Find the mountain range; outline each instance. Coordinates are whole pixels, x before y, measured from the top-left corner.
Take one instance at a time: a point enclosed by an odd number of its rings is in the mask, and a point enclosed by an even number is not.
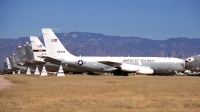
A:
[[[69,33],[56,33],[56,34],[63,44],[67,49],[69,51],[74,55],[79,56],[134,56],[141,56],[148,57],[146,56],[155,57],[168,57],[187,58],[187,57],[200,54],[200,38],[196,38],[190,39],[185,37],[171,38],[170,38],[166,40],[154,40],[145,38],[130,36],[132,37],[110,36],[96,33],[80,32],[71,32]],[[0,39],[0,59],[3,60],[7,57],[14,53],[16,54],[16,46],[24,46],[22,45],[26,42],[30,42],[29,37],[19,37],[21,38],[13,39]],[[40,39],[44,44],[42,36],[39,36]],[[3,64],[0,64],[0,68],[3,68]]]

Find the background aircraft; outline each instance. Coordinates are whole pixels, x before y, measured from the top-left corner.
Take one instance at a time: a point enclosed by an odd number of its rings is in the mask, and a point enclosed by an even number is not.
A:
[[[192,71],[196,72],[200,72],[200,55],[194,55],[196,56],[192,56],[190,57],[185,59],[185,64],[186,62],[185,67],[186,69]]]

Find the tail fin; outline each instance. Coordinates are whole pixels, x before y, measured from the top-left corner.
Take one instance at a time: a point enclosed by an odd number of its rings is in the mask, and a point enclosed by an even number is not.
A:
[[[45,61],[43,59],[38,57],[39,56],[47,56],[46,48],[44,46],[38,38],[39,37],[31,36],[30,35],[30,39],[32,47],[34,58],[35,60],[40,61]]]
[[[14,68],[15,67],[19,66],[16,64],[19,62],[16,55],[14,54],[12,54],[11,57],[13,64]]]
[[[26,60],[27,60],[26,54],[24,48],[21,47],[23,46],[16,46],[17,51],[19,60],[19,63],[21,63]]]
[[[14,65],[12,58],[13,57],[9,57],[10,67],[12,68]]]
[[[33,51],[32,53],[32,48],[31,43],[30,45],[27,41],[24,45],[25,52],[26,54],[27,60],[32,61],[30,60],[34,60]]]
[[[9,59],[10,58],[6,58],[6,62],[7,62],[8,69],[11,69],[11,65]]]
[[[47,50],[47,54],[53,57],[64,57],[62,56],[69,57],[75,57],[75,56],[68,52],[60,41],[51,29],[45,28],[46,29],[42,29],[43,36],[45,44]]]

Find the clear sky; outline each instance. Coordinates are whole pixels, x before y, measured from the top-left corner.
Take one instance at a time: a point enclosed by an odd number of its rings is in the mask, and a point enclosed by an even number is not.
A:
[[[164,40],[169,38],[174,37],[200,38],[200,0],[0,0],[0,38],[15,38],[27,36],[42,36],[41,28],[55,28],[62,29],[55,31],[56,33],[77,31],[82,32],[101,33],[106,35],[125,36],[134,36],[158,40]]]

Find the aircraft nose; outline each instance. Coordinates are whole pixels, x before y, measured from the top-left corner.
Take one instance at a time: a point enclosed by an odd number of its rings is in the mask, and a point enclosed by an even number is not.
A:
[[[194,61],[194,58],[191,57],[186,59],[185,60],[186,63]]]
[[[188,57],[190,58],[185,59],[185,67],[186,69],[190,69],[192,67],[192,63],[194,60],[194,58],[192,57]]]

